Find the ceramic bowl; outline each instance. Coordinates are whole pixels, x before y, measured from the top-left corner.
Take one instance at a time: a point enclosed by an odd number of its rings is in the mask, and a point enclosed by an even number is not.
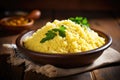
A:
[[[112,42],[112,38],[108,35],[100,31],[96,30],[95,30],[99,35],[100,36],[104,37],[105,39],[105,44],[103,46],[99,47],[99,48],[84,52],[79,52],[72,54],[51,54],[49,53],[47,54],[43,52],[36,52],[25,48],[23,42],[25,38],[32,35],[35,31],[33,30],[34,31],[29,31],[22,34],[17,38],[16,43],[17,46],[20,51],[22,51],[21,55],[22,54],[23,54],[29,58],[31,60],[37,63],[42,64],[51,64],[55,66],[67,68],[69,68],[83,66],[91,64],[102,54],[104,50],[105,50],[110,46]]]

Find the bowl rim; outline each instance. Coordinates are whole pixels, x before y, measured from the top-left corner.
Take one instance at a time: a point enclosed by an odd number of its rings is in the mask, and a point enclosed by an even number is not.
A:
[[[20,27],[29,26],[33,25],[34,21],[33,19],[22,16],[12,16],[10,17],[5,17],[0,20],[0,25],[4,26],[8,26],[9,28],[9,26],[16,27]],[[17,18],[19,18],[22,17],[26,19],[30,20],[27,24],[17,25],[7,25],[2,22],[4,21],[8,21],[6,20]]]
[[[49,56],[47,55],[51,56],[49,55],[56,57],[59,55],[60,56],[72,56],[70,55],[75,56],[82,55],[86,54],[84,55],[89,55],[93,53],[101,51],[107,49],[110,45],[111,47],[112,41],[112,37],[109,35],[99,30],[93,29],[93,28],[91,29],[98,33],[100,33],[100,35],[104,35],[105,37],[106,39],[107,37],[107,42],[102,46],[98,48],[91,50],[82,52],[78,52],[66,54],[67,53],[63,54],[55,54],[57,53],[53,54],[44,52],[38,52],[30,50],[22,46],[20,42],[21,38],[27,34],[32,33],[32,34],[37,30],[30,30],[26,32],[24,32],[18,36],[16,40],[16,44],[19,50],[20,49],[25,50],[29,52],[29,54],[33,54],[34,52],[34,55],[39,56],[42,54],[42,56]],[[23,44],[23,43],[22,42],[22,44]]]

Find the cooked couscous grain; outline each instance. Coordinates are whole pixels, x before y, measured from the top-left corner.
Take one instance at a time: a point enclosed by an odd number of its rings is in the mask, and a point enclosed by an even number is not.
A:
[[[105,45],[105,39],[101,37],[94,31],[90,29],[83,28],[83,27],[75,23],[70,20],[64,20],[58,21],[60,20],[55,20],[51,23],[52,22],[49,22],[44,26],[40,29],[37,30],[32,36],[25,39],[24,44],[25,47],[31,50],[38,52],[54,53],[64,54],[77,52],[81,52],[91,50],[99,47],[103,45],[104,43]],[[65,37],[60,36],[59,33],[60,32],[56,32],[57,35],[52,39],[50,40],[45,41],[44,43],[40,43],[40,42],[44,37],[45,39],[46,33],[50,30],[55,29],[59,29],[61,25],[64,25],[66,29],[65,30]]]

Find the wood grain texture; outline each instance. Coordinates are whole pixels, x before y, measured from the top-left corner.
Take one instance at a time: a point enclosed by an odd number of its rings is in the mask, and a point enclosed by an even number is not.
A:
[[[94,72],[96,79],[94,80],[120,80],[120,66],[115,66],[114,64],[114,66],[103,68],[96,70],[94,70]]]
[[[58,78],[49,78],[43,75],[34,73],[30,71],[26,73],[25,74],[24,80],[91,80],[91,76],[90,76],[89,72],[83,73],[84,74],[79,74],[71,76],[62,77]]]
[[[24,72],[24,66],[20,65],[21,66],[13,66],[10,64],[9,64],[6,62],[9,55],[3,55],[1,56],[0,57],[0,80],[23,80]]]
[[[113,42],[111,46],[112,47],[118,51],[120,52],[120,43],[119,42],[120,38],[120,34],[119,30],[120,32],[119,17],[115,18],[115,17],[111,18],[106,18],[96,19],[90,20],[90,23],[92,27],[102,31],[110,35],[111,35],[111,36],[113,40]],[[118,80],[120,79],[119,75],[120,73],[120,69],[120,64],[118,64],[116,65],[118,65],[119,65],[119,66],[118,66],[115,66],[116,64],[112,66],[113,67],[109,67],[98,69],[93,71],[94,75],[94,79],[95,78],[94,80]]]

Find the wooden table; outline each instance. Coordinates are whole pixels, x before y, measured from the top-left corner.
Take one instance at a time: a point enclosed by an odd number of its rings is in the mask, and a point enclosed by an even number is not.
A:
[[[7,63],[6,60],[8,57],[7,53],[9,53],[9,50],[3,47],[2,46],[3,43],[15,43],[15,41],[19,34],[11,34],[8,32],[4,32],[0,31],[0,80],[120,80],[120,64],[116,64],[107,66],[103,68],[98,69],[88,72],[71,76],[59,78],[48,78],[43,75],[39,74],[37,74],[34,72],[28,71],[30,72],[24,72],[25,67],[24,64],[19,66],[13,66]],[[43,11],[42,14],[41,18],[35,22],[34,26],[38,28],[42,26],[47,22],[49,21],[53,21],[55,19],[64,19],[68,18],[72,16],[84,16],[88,17],[89,22],[91,26],[92,27],[107,33],[111,35],[113,39],[113,42],[111,46],[113,48],[120,52],[120,31],[120,15],[117,14],[119,13],[112,12],[108,12],[102,11],[104,12],[90,11],[56,11]]]

